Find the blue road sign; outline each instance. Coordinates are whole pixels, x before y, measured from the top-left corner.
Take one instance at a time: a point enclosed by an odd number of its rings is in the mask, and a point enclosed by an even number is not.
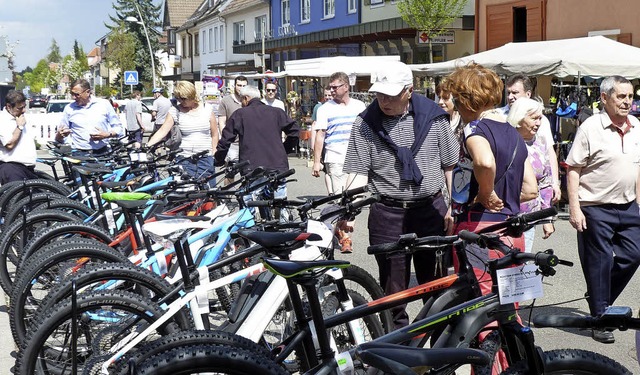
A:
[[[135,85],[139,84],[138,77],[138,72],[136,71],[125,71],[124,76],[125,78],[124,83],[128,85]]]

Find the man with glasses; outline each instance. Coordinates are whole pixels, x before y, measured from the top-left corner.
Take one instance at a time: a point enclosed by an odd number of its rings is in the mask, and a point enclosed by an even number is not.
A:
[[[91,92],[91,87],[88,81],[84,79],[76,79],[70,86],[70,92],[75,101],[66,106],[63,112],[61,123],[56,132],[56,141],[70,143],[76,153],[84,155],[101,155],[110,152],[109,139],[123,136],[123,128],[120,120],[108,100],[95,97]]]
[[[449,115],[433,101],[413,92],[413,76],[409,67],[399,61],[382,65],[373,77],[374,83],[369,91],[377,97],[357,118],[352,129],[345,160],[344,171],[349,173],[350,189],[367,183],[370,191],[381,196],[381,202],[371,205],[369,216],[369,240],[371,245],[396,241],[402,234],[415,233],[419,236],[442,235],[453,229],[450,211],[441,192],[446,185],[447,191],[451,191],[451,172],[458,160],[460,146],[449,125]],[[412,255],[375,256],[379,267],[380,282],[387,295],[407,289],[409,285]],[[417,282],[424,283],[446,274],[446,268],[443,263],[444,253],[437,256],[435,252],[421,252],[413,255],[413,259]],[[409,322],[404,306],[392,309],[396,328],[406,326]]]
[[[219,134],[222,134],[228,118],[238,109],[242,107],[242,99],[240,94],[240,90],[248,85],[248,80],[245,76],[239,75],[234,79],[234,89],[232,93],[223,97],[218,108],[218,118]],[[231,144],[226,157],[226,162],[235,162],[238,160],[239,152],[239,147],[238,138]],[[227,182],[232,182],[233,178],[228,176]]]
[[[268,80],[265,86],[265,97],[262,101],[266,104],[270,106],[282,109],[284,112],[285,106],[283,101],[276,98],[277,90],[277,85],[275,80]]]
[[[34,179],[39,177],[34,173],[37,155],[33,132],[26,127],[26,120],[25,116],[26,108],[26,97],[22,92],[14,90],[10,90],[5,97],[5,109],[0,112],[0,184],[27,179]]]
[[[350,90],[349,79],[345,72],[336,72],[329,77],[329,86],[333,99],[328,101],[318,109],[315,130],[317,131],[314,148],[314,163],[312,173],[314,177],[320,177],[323,161],[325,170],[331,181],[329,193],[339,193],[347,188],[347,174],[342,171],[352,126],[355,119],[366,107],[362,101],[349,97]],[[352,253],[352,241],[347,233],[338,233],[343,253]],[[322,155],[324,149],[324,158]]]

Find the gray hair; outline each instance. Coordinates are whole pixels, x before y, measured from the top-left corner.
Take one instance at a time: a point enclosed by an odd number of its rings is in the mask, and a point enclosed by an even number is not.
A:
[[[604,93],[609,97],[613,94],[616,84],[632,84],[629,80],[621,76],[617,75],[613,75],[605,78],[601,83],[600,88],[600,93]]]
[[[241,97],[247,97],[250,99],[257,98],[261,98],[261,94],[258,88],[253,86],[247,85],[239,90],[239,93]]]
[[[544,107],[542,103],[534,99],[523,97],[516,100],[510,107],[509,113],[507,117],[507,122],[516,128],[520,128],[520,123],[526,116],[531,115],[538,113],[542,113]]]

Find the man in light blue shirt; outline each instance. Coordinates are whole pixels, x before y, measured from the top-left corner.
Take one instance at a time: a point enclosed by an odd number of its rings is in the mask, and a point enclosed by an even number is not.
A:
[[[61,123],[56,132],[56,141],[70,144],[75,150],[96,155],[107,153],[110,149],[108,139],[123,136],[123,128],[120,120],[108,100],[95,97],[91,92],[91,87],[88,81],[79,78],[70,85],[71,94],[75,101],[65,106]]]

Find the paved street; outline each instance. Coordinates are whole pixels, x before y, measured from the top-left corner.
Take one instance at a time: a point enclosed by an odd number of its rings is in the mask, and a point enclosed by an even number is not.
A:
[[[544,297],[537,300],[534,314],[547,313],[576,314],[586,314],[587,305],[583,298],[585,287],[577,256],[575,233],[566,220],[559,219],[556,223],[556,233],[548,240],[536,239],[535,250],[554,249],[557,255],[563,259],[570,260],[577,264],[572,268],[559,267],[556,276],[544,280]],[[606,345],[595,342],[590,337],[590,332],[584,331],[548,329],[535,329],[537,343],[545,350],[560,348],[576,348],[594,351],[603,354],[620,362],[635,374],[640,374],[640,368],[636,360],[634,335],[634,331],[622,332],[616,331],[616,344]],[[295,177],[298,181],[289,185],[289,197],[313,196],[326,194],[321,180],[313,178],[305,160],[292,157],[290,161],[291,167],[296,169]],[[0,300],[3,304],[0,308],[0,341],[0,375],[9,374],[15,360],[14,345],[11,338],[7,315],[6,298],[0,291]],[[354,253],[342,257],[370,271],[376,277],[377,271],[373,257],[366,254],[367,235],[366,228],[366,211],[357,219],[354,240]],[[637,292],[640,287],[640,277],[636,276],[616,304],[637,308]],[[410,308],[410,315],[414,317],[420,307],[416,301]],[[521,316],[526,320],[528,315],[525,311]],[[567,303],[563,303],[572,300],[578,301]]]

